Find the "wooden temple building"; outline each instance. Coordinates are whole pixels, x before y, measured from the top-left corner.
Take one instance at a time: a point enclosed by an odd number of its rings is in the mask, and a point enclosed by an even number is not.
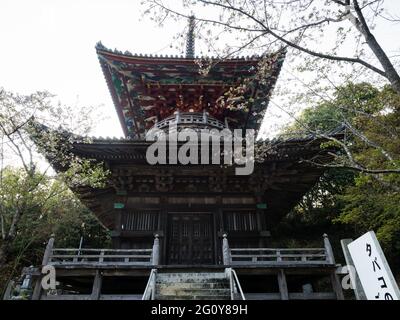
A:
[[[76,156],[102,163],[110,173],[107,185],[101,188],[79,187],[73,189],[78,198],[95,214],[102,225],[111,230],[113,248],[57,248],[57,239],[50,238],[42,264],[54,266],[59,284],[56,290],[44,290],[40,284],[40,269],[33,268],[26,271],[37,282],[31,299],[278,299],[343,299],[335,261],[328,238],[324,235],[319,248],[271,248],[272,228],[303,196],[318,180],[324,170],[303,160],[329,161],[329,151],[320,147],[321,140],[311,137],[277,139],[269,142],[267,150],[250,175],[235,175],[234,166],[163,164],[150,165],[146,160],[146,150],[152,142],[146,141],[146,132],[155,127],[164,130],[173,122],[178,128],[251,129],[258,131],[285,57],[285,50],[268,55],[219,60],[196,58],[194,54],[194,40],[189,32],[186,56],[148,56],[110,50],[98,42],[96,48],[99,62],[114,103],[125,137],[121,139],[95,138],[88,140],[66,133],[63,147]],[[56,170],[66,169],[49,152],[46,156]],[[238,89],[245,104],[231,97]],[[202,72],[200,65],[205,61],[210,64],[207,72]],[[48,129],[42,129],[41,134],[45,135]],[[319,287],[325,280],[327,285]]]

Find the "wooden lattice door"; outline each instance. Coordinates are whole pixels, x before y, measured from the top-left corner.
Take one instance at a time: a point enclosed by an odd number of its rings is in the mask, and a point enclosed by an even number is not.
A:
[[[169,214],[168,225],[167,258],[167,263],[170,264],[190,265],[207,264],[214,264],[213,239],[213,230],[212,215],[201,213],[196,214],[178,213]]]

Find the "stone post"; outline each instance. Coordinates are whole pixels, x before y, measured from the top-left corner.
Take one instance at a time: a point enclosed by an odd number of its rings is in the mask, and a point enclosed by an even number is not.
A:
[[[159,235],[157,234],[155,234],[154,242],[152,252],[152,265],[158,265],[159,263],[159,254],[160,248],[159,239]]]
[[[329,240],[327,233],[323,234],[324,241],[324,245],[326,254],[326,257],[327,263],[332,264],[336,264],[333,252],[332,247]]]
[[[224,232],[223,237],[223,242],[222,246],[223,254],[223,264],[225,265],[229,265],[231,264],[231,260],[230,253],[229,245],[226,232],[225,234]]]
[[[48,265],[49,262],[52,254],[52,252],[54,245],[55,240],[55,236],[56,235],[52,234],[47,244],[44,255],[42,261],[42,267]],[[32,300],[40,300],[42,293],[42,286],[41,282],[42,280],[42,276],[38,276],[36,279],[34,289],[32,295]],[[41,274],[42,269],[38,270]]]
[[[49,261],[52,254],[52,250],[53,250],[55,240],[55,236],[56,235],[52,234],[47,244],[45,252],[43,258],[42,262],[42,266],[43,266],[47,265]]]

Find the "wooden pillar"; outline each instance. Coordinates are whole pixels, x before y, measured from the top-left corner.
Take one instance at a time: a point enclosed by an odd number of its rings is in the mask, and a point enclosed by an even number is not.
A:
[[[216,197],[215,195],[216,203],[216,223],[216,228],[217,232],[215,240],[216,244],[216,258],[217,264],[223,264],[222,247],[222,241],[220,241],[220,237],[224,234],[225,227],[224,224],[223,207],[223,203],[222,196],[218,195]]]
[[[125,213],[124,210],[121,210],[115,209],[115,224],[116,228],[115,229],[120,235],[123,230],[122,227],[122,214]]]
[[[42,286],[41,281],[42,277],[40,276],[38,276],[35,281],[35,284],[31,299],[34,300],[40,300],[42,292]]]
[[[283,269],[280,269],[278,272],[278,281],[279,289],[281,297],[281,300],[289,300],[289,297],[287,285],[286,276]]]
[[[258,239],[258,246],[262,248],[266,246],[266,243],[265,238],[261,236],[262,231],[266,228],[266,223],[264,223],[265,213],[265,209],[259,208],[258,205],[262,203],[264,201],[263,194],[260,190],[256,192],[255,192],[254,196],[256,203],[256,214],[257,230],[260,236]]]
[[[229,265],[231,264],[231,260],[230,253],[229,245],[226,232],[225,234],[224,232],[223,237],[223,242],[222,246],[223,256],[223,264],[225,265]]]
[[[96,273],[93,284],[91,296],[91,300],[99,300],[101,292],[102,282],[102,275],[100,271],[96,269]]]
[[[351,283],[357,300],[367,300],[367,298],[363,289],[359,276],[356,271],[355,268],[353,260],[349,252],[348,248],[348,244],[349,244],[354,240],[352,239],[341,239],[341,244],[344,255],[346,261],[347,269],[348,275],[349,273]]]
[[[219,259],[218,240],[218,230],[217,226],[218,222],[218,209],[214,208],[212,211],[212,218],[213,230],[212,228],[213,236],[212,235],[213,242],[213,250],[214,264],[219,264]]]
[[[336,273],[336,268],[334,268],[331,273],[330,276],[333,290],[336,296],[337,300],[344,300],[344,297],[342,289],[340,280],[337,274]],[[327,234],[325,233],[323,236],[324,240],[324,244],[326,256],[326,260],[328,264],[332,264],[334,265],[336,264],[333,252],[332,247]]]
[[[338,301],[339,300],[344,300],[343,290],[342,289],[341,282],[338,275],[336,274],[336,270],[334,269],[331,273],[330,278],[331,276],[332,287]]]
[[[152,252],[152,262],[151,260],[152,265],[159,265],[160,249],[159,239],[159,235],[157,234],[155,234],[155,237]]]
[[[168,237],[170,236],[168,228],[168,201],[166,197],[164,196],[160,196],[159,199],[160,203],[159,212],[159,223],[158,230],[162,231],[162,236],[161,234],[162,239],[160,243],[160,256],[159,263],[162,264],[166,264],[167,262],[167,249]]]
[[[10,280],[7,285],[6,289],[3,296],[3,300],[10,300],[12,295],[12,290],[14,286],[15,282],[12,280]]]
[[[47,244],[44,255],[42,261],[42,267],[47,265],[49,263],[52,253],[52,251],[54,246],[55,238],[54,234],[52,234]],[[41,280],[42,282],[42,277],[43,276],[39,275],[36,280],[34,288],[32,295],[32,300],[40,300],[42,293],[42,285]],[[42,269],[40,269],[41,273]]]

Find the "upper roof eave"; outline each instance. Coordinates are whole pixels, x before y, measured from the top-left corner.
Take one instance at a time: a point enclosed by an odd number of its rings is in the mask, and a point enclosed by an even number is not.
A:
[[[128,51],[110,50],[99,41],[96,46],[96,50],[103,73],[125,136],[143,136],[146,130],[150,128],[156,119],[160,119],[166,115],[161,113],[171,113],[169,108],[175,103],[167,99],[178,99],[174,93],[185,85],[200,88],[199,90],[209,90],[200,103],[203,108],[214,108],[215,117],[224,113],[228,119],[239,117],[242,124],[245,128],[253,128],[258,130],[262,119],[262,111],[267,108],[270,96],[279,75],[286,52],[284,48],[279,51],[265,56],[237,57],[228,59],[209,57],[204,58],[214,59],[212,72],[205,74],[199,73],[200,65],[196,60],[202,57],[189,58],[182,56],[134,55]],[[221,111],[221,107],[215,108],[217,99],[224,96],[224,91],[228,90],[230,85],[246,78],[253,79],[263,57],[269,57],[272,68],[266,82],[261,85],[255,79],[253,85],[257,90],[248,90],[249,98],[254,98],[247,111],[236,110],[232,111]],[[155,89],[160,88],[161,92],[148,91],[145,85],[155,84]],[[182,100],[184,107],[192,98],[184,96]],[[154,95],[161,97],[154,100]],[[172,88],[165,91],[168,86]],[[178,85],[178,89],[173,87]],[[197,90],[193,88],[189,90]]]
[[[171,62],[192,62],[196,60],[203,59],[209,59],[217,61],[225,62],[229,63],[230,62],[235,63],[239,62],[260,61],[263,57],[268,56],[272,56],[278,54],[283,57],[286,53],[286,49],[282,49],[275,52],[271,54],[265,55],[239,56],[241,57],[224,58],[212,56],[196,56],[192,58],[188,58],[182,55],[177,55],[139,54],[135,53],[133,54],[127,50],[125,52],[115,49],[114,50],[110,49],[105,46],[99,41],[95,46],[97,54],[106,54],[110,56],[121,57],[132,59],[145,60],[152,61],[156,60],[158,61],[163,60]]]

